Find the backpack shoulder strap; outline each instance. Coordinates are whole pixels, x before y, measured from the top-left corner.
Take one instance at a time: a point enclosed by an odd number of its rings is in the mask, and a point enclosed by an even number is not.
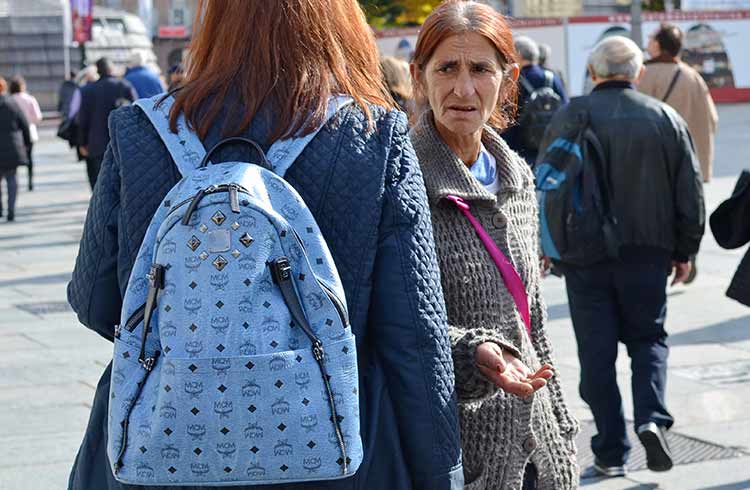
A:
[[[282,178],[294,162],[308,144],[334,115],[339,109],[353,102],[352,97],[339,95],[331,97],[328,103],[328,107],[325,120],[321,126],[305,136],[289,138],[277,141],[272,145],[267,153],[267,158],[271,164],[275,173]]]
[[[545,87],[552,88],[554,87],[554,74],[552,71],[548,70],[544,70],[545,78]]]
[[[679,65],[677,65],[677,69],[671,81],[665,94],[661,100],[662,102],[666,102],[673,90],[681,74],[681,69]]]
[[[139,99],[135,103],[147,116],[162,140],[183,177],[189,174],[198,167],[207,152],[197,134],[190,130],[182,114],[179,115],[177,122],[177,133],[173,133],[169,127],[169,114],[175,98],[171,95],[165,96],[161,94],[150,98]]]
[[[518,80],[526,91],[527,91],[529,95],[533,93],[536,89],[532,86],[528,79],[523,75],[520,75]]]

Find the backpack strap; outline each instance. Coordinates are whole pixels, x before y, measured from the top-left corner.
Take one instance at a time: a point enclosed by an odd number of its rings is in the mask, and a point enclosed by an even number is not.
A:
[[[554,74],[552,71],[548,70],[544,70],[545,78],[545,85],[543,86],[550,88],[554,88]]]
[[[198,167],[206,153],[205,149],[197,134],[189,130],[183,114],[179,115],[177,121],[177,133],[173,133],[169,127],[169,114],[174,101],[174,96],[161,94],[150,98],[139,99],[135,103],[147,116],[162,140],[183,177],[189,174]]]
[[[681,71],[679,64],[675,73],[665,94],[661,100],[662,102],[666,102],[673,90],[681,74],[682,69]]]
[[[352,97],[340,95],[331,97],[328,104],[327,113],[323,124],[307,135],[275,141],[267,153],[267,157],[273,168],[274,173],[283,177],[288,170],[309,143],[335,114],[341,108],[353,102]]]
[[[518,81],[519,79],[519,81],[523,87],[528,93],[530,95],[536,90],[526,77],[524,75],[520,75]]]

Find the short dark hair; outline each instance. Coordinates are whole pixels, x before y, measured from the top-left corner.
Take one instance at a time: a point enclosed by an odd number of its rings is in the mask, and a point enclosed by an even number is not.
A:
[[[23,91],[25,87],[25,81],[23,77],[19,76],[15,76],[10,79],[10,86],[9,90],[11,94],[19,93]]]
[[[674,24],[662,23],[654,38],[658,44],[661,51],[673,57],[677,57],[682,48],[683,36],[682,30]]]
[[[96,62],[96,68],[99,76],[111,75],[112,69],[112,65],[109,59],[105,57],[101,57]]]

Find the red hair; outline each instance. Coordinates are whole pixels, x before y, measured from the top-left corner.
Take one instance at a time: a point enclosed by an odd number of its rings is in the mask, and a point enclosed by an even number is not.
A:
[[[368,102],[392,108],[394,103],[383,85],[375,39],[356,0],[199,0],[195,23],[197,29],[190,46],[186,79],[183,87],[174,94],[176,100],[170,115],[170,128],[175,131],[178,114],[182,113],[201,138],[205,137],[224,107],[228,94],[236,95],[236,104],[226,107],[228,111],[222,132],[225,136],[238,134],[245,130],[264,105],[269,102],[277,114],[269,137],[273,140],[295,134],[308,134],[323,122],[329,96],[338,93],[351,95],[372,123]]]
[[[517,83],[509,77],[507,68],[511,65],[517,63],[517,59],[511,29],[505,17],[487,5],[471,1],[447,0],[434,9],[425,21],[419,33],[412,62],[420,72],[424,70],[438,46],[447,38],[458,34],[475,33],[483,36],[495,47],[500,62],[505,74],[497,106],[490,117],[489,124],[501,130],[507,128],[512,122],[515,115],[517,94]],[[428,101],[414,80],[417,97],[418,106],[426,106]]]

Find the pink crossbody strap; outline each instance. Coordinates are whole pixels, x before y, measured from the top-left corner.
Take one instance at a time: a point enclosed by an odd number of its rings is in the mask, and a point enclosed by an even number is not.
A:
[[[525,287],[523,282],[515,268],[492,239],[473,214],[471,213],[469,204],[463,198],[453,195],[448,195],[447,198],[454,203],[470,222],[489,253],[495,264],[500,272],[506,287],[513,298],[517,308],[530,336],[531,333],[531,325],[528,299]]]

